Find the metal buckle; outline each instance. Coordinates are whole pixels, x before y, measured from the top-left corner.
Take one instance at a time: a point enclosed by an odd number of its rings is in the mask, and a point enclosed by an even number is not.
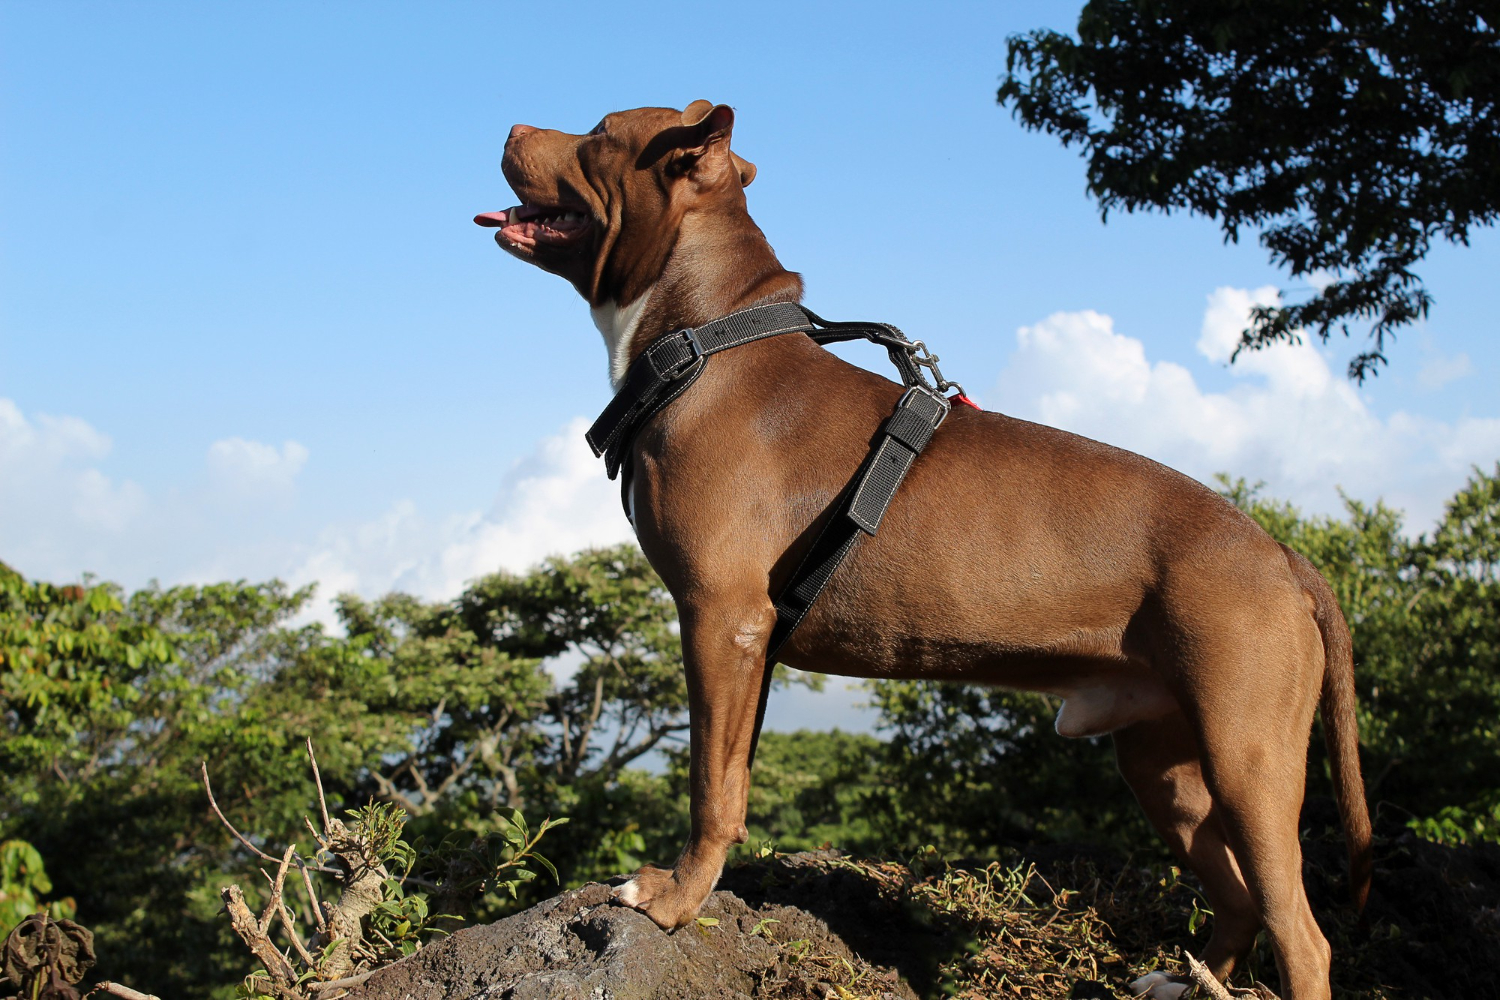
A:
[[[909,401],[913,396],[919,394],[933,402],[935,410],[930,418],[933,422],[934,429],[940,425],[946,417],[951,408],[950,400],[943,395],[941,390],[932,388],[924,384],[908,386],[897,406],[898,411],[910,405]]]
[[[944,379],[938,365],[940,358],[929,350],[923,341],[918,340],[910,343],[906,349],[915,365],[928,368],[931,372],[939,393],[945,393],[951,388],[956,388],[960,395],[967,395],[959,383]]]

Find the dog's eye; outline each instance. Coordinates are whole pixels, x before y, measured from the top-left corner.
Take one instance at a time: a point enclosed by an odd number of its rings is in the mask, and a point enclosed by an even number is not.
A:
[[[601,120],[587,135],[601,135],[606,133],[606,120]]]

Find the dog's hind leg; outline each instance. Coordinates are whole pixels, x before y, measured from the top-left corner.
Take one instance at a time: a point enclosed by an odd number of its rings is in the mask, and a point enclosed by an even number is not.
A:
[[[1199,957],[1222,983],[1253,945],[1259,926],[1257,911],[1223,831],[1201,771],[1199,748],[1185,716],[1175,711],[1164,718],[1134,724],[1113,734],[1118,766],[1152,824],[1182,862],[1201,880],[1213,915],[1211,940]],[[1189,990],[1190,979],[1156,971],[1131,983],[1132,991],[1151,1000],[1176,1000]]]
[[[1285,1000],[1329,1000],[1330,948],[1312,913],[1303,886],[1298,820],[1304,794],[1308,739],[1321,684],[1323,654],[1321,638],[1299,591],[1294,595],[1262,594],[1258,608],[1248,602],[1220,612],[1213,635],[1190,640],[1182,682],[1190,692],[1187,707],[1201,753],[1203,778],[1219,822],[1275,953]]]
[[[616,892],[616,899],[649,915],[659,926],[669,929],[691,923],[719,878],[731,844],[743,843],[748,835],[745,825],[751,749],[768,639],[776,617],[768,598],[758,607],[733,602],[682,602],[679,607],[690,704],[690,795],[691,835],[672,870],[646,866]]]

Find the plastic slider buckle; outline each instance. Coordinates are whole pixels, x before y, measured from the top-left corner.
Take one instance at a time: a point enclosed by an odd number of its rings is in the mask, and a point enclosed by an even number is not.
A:
[[[687,347],[687,358],[673,358],[669,367],[661,368],[656,363],[656,357],[653,355],[653,367],[661,378],[670,381],[682,375],[702,358],[704,353],[695,328],[682,328],[659,341],[663,347],[670,345],[676,349],[678,338]]]

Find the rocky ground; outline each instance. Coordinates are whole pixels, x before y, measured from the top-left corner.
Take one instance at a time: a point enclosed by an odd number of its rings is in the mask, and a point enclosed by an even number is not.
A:
[[[936,996],[1098,998],[1123,997],[1129,980],[1163,964],[1179,969],[1178,950],[1198,952],[1206,940],[1208,919],[1193,882],[1166,865],[1138,865],[1117,857],[1059,849],[987,863],[946,863],[931,857],[894,861],[856,861],[828,852],[762,858],[729,869],[697,922],[669,935],[638,913],[609,902],[609,886],[590,884],[491,925],[469,928],[375,975],[347,995],[348,1000],[731,1000],[886,1000]],[[1335,950],[1335,996],[1399,999],[1426,997],[1500,998],[1494,966],[1500,957],[1500,847],[1442,847],[1390,829],[1379,843],[1376,889],[1362,923],[1346,911],[1342,845],[1333,829],[1313,823],[1306,841],[1308,889]],[[1252,958],[1249,974],[1275,985],[1275,967],[1264,947]]]

